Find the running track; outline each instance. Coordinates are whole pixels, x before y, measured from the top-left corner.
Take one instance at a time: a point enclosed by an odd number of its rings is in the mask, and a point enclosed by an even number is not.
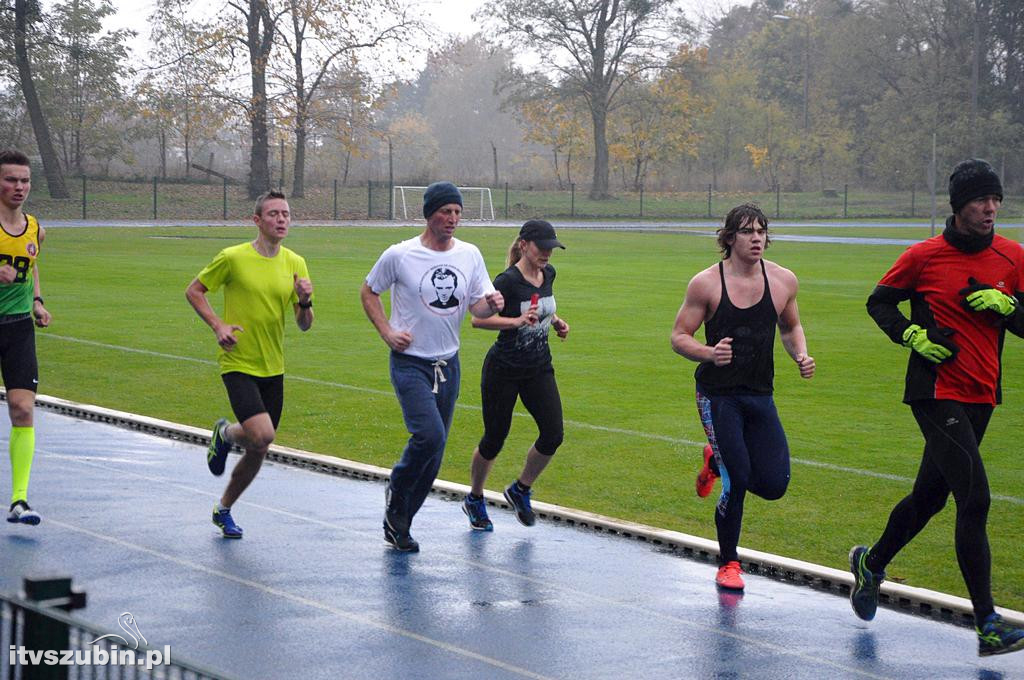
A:
[[[32,479],[32,501],[45,517],[39,528],[2,525],[0,591],[17,592],[23,575],[65,573],[89,593],[89,606],[75,615],[113,630],[119,613],[131,611],[151,646],[171,645],[174,653],[237,678],[489,678],[717,678],[975,678],[987,680],[1024,678],[1024,653],[979,660],[973,631],[884,608],[871,624],[855,619],[844,597],[749,574],[744,597],[715,592],[712,566],[641,542],[543,521],[529,529],[519,526],[509,511],[493,507],[494,534],[471,533],[456,502],[429,498],[413,527],[423,549],[418,555],[396,554],[381,540],[382,483],[324,475],[270,462],[234,511],[247,533],[244,541],[223,541],[208,519],[223,484],[205,470],[205,448],[38,409],[38,451]]]

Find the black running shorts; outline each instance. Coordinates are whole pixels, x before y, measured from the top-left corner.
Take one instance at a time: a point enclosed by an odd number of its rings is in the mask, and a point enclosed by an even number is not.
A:
[[[24,318],[0,324],[0,371],[6,389],[25,389],[36,392],[38,387],[38,367],[36,354],[34,322],[27,314]]]
[[[234,415],[239,423],[243,423],[248,419],[263,412],[268,414],[276,432],[280,420],[283,404],[283,375],[264,377],[258,377],[239,372],[228,372],[221,376],[226,387]]]

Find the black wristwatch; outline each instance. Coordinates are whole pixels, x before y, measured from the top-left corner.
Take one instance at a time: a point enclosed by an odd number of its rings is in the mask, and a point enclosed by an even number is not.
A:
[[[300,308],[305,309],[309,309],[313,307],[313,303],[311,299],[305,303],[301,302],[301,301],[297,303]]]
[[[43,297],[39,296],[35,296],[33,300],[33,302],[37,301],[41,304],[45,306],[45,305]]]

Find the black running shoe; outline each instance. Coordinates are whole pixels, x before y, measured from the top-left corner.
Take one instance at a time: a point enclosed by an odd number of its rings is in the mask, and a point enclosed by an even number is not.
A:
[[[396,549],[402,552],[419,552],[419,545],[417,541],[413,539],[408,531],[400,533],[391,527],[385,518],[383,525],[384,536],[387,542],[391,544]]]
[[[504,491],[504,496],[515,511],[518,521],[525,526],[532,526],[536,523],[536,518],[531,506],[531,491],[522,492],[517,487],[516,482],[512,482]]]
[[[222,418],[217,420],[212,429],[208,451],[208,467],[213,475],[218,476],[222,475],[225,469],[227,457],[233,445],[225,438],[223,431],[228,422],[226,418]]]
[[[876,573],[869,570],[865,564],[865,560],[869,552],[869,548],[865,546],[854,546],[849,553],[850,569],[855,578],[855,582],[850,592],[850,598],[852,607],[859,618],[868,621],[872,620],[875,616],[879,598],[879,588],[885,578],[885,573]]]

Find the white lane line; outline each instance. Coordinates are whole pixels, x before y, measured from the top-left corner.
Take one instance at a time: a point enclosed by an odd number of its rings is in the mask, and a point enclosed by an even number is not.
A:
[[[726,637],[779,654],[793,657],[805,662],[830,667],[862,677],[880,680],[889,680],[889,676],[883,676],[808,653],[796,651],[788,647],[658,611],[637,604],[599,595],[556,582],[548,575],[542,578],[513,572],[490,564],[449,554],[444,557],[459,561],[469,566],[509,578],[522,580],[543,588],[550,588],[580,599],[587,599],[610,606],[634,611],[645,617],[654,617],[696,630]],[[58,525],[102,540],[106,540],[156,556],[165,558],[172,562],[225,578],[292,601],[334,613],[354,621],[386,630],[529,677],[540,678],[544,677],[461,648],[392,626],[372,618],[350,613],[334,607],[253,581],[222,572],[170,555],[103,534],[60,522],[54,521]],[[75,456],[48,451],[46,455],[52,457],[123,475],[128,475],[164,486],[172,486],[208,497],[215,497],[213,493],[183,484],[168,478],[142,474],[119,467],[106,466],[93,460],[85,461]],[[314,518],[279,508],[248,501],[239,500],[238,504],[349,534],[379,538],[378,533],[352,529],[343,525]]]
[[[301,605],[329,613],[363,625],[411,639],[520,676],[537,680],[550,680],[554,679],[476,652],[395,626],[368,616],[353,613],[310,598],[303,597],[265,584],[222,571],[170,554],[54,519],[48,516],[47,523],[102,541],[146,554],[211,576],[215,576]]]
[[[680,446],[703,446],[706,442],[641,431],[606,426],[566,419],[564,424],[578,428],[616,434],[669,443]],[[108,349],[206,365],[215,366],[215,361],[176,355],[76,338],[52,333],[40,333],[37,337],[48,337]],[[792,463],[838,472],[903,483],[913,483],[914,479],[909,477],[860,469],[793,457]],[[364,387],[290,374],[286,374],[286,379],[312,384],[385,396],[394,396],[392,391]],[[1024,498],[999,494],[992,494],[991,499],[1024,506]],[[480,411],[480,406],[457,403],[456,407],[462,409]],[[528,418],[528,414],[517,412],[513,416]]]

